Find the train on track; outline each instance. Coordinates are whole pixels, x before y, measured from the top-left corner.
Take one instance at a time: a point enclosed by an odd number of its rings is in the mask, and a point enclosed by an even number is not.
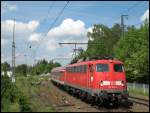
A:
[[[127,87],[125,70],[122,62],[118,60],[114,59],[107,59],[103,58],[99,59],[94,59],[87,61],[83,61],[72,64],[70,64],[64,67],[57,67],[51,70],[51,78],[52,82],[63,88],[74,95],[81,98],[83,100],[85,100],[91,103],[98,103],[99,105],[108,104],[115,106],[119,106],[119,103],[123,103],[127,105],[129,105]]]

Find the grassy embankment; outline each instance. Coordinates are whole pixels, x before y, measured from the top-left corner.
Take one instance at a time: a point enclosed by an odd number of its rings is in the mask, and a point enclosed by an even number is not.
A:
[[[131,87],[129,87],[128,90],[129,94],[141,97],[148,98],[149,98],[149,92],[147,91],[145,91],[145,94],[142,88],[138,88],[134,89]]]
[[[46,87],[41,87],[41,82],[44,81],[48,80],[49,77],[43,77],[43,79],[40,78],[42,77],[35,76],[33,77],[16,77],[16,81],[15,84],[11,83],[9,79],[3,79],[3,81],[6,81],[1,84],[2,86],[0,87],[4,90],[1,91],[2,100],[1,111],[4,112],[53,112],[54,110],[51,106],[50,101],[45,99],[45,96],[41,96],[41,94],[47,92],[45,91],[50,90],[50,86]]]
[[[41,82],[48,79],[48,77],[43,77],[43,79],[39,79],[41,78],[39,77],[33,76],[35,77],[18,77],[16,80],[16,84],[19,89],[23,92],[26,97],[28,97],[29,101],[30,107],[32,110],[32,111],[43,112],[52,112],[53,110],[51,106],[52,105],[46,104],[46,102],[44,102],[43,98],[40,97],[40,94],[44,91],[40,86]]]

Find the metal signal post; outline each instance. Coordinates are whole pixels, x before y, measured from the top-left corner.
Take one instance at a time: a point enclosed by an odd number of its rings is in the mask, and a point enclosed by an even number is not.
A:
[[[124,26],[125,28],[124,21],[124,17],[128,17],[128,15],[121,15],[121,23],[122,33],[122,37],[124,37]]]
[[[12,81],[14,84],[15,80],[15,36],[14,38],[15,30],[15,18],[14,21],[13,32],[13,36],[12,49]]]

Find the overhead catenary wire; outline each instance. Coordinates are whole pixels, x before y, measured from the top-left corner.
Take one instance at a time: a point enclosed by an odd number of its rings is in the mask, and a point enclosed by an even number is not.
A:
[[[69,3],[69,1],[67,1],[67,2],[58,15],[55,19],[54,22],[53,22],[48,30],[48,31],[45,36],[46,37],[50,29],[51,30],[53,28],[57,21],[60,17]],[[35,54],[36,56],[36,51],[38,50],[41,45],[41,43],[40,43],[35,50],[34,56]],[[42,38],[41,42],[42,41],[43,41],[47,38]],[[35,60],[35,57],[34,58]]]
[[[48,10],[47,14],[41,23],[42,23],[49,18],[49,14],[50,15],[55,3],[55,1],[53,1],[50,6]]]
[[[42,22],[44,22],[48,18],[54,5],[55,1],[52,2],[48,10],[48,12],[47,12],[47,16],[46,15]],[[33,48],[33,45],[28,43],[28,41],[25,42],[25,47],[24,47],[24,51],[22,52],[23,54],[27,54],[27,51],[28,51],[30,45]],[[31,55],[32,58],[35,57],[34,54]],[[37,44],[38,47],[39,43]],[[31,45],[32,45],[32,46]],[[31,50],[31,49],[30,50]]]
[[[138,2],[133,5],[125,10],[121,12],[121,14],[127,12],[128,12],[132,9],[134,8],[141,3],[141,2],[142,1]],[[60,16],[63,11],[67,5],[68,4],[66,4],[60,13],[60,15],[58,15],[58,16],[52,24],[48,31],[53,27]],[[69,2],[69,1],[68,0],[68,2]],[[119,16],[120,18],[120,15]],[[117,15],[117,17],[118,17],[118,16]],[[38,47],[39,47],[39,46],[38,45]],[[37,49],[38,49],[38,48],[37,47]]]
[[[139,2],[135,4],[130,7],[122,12],[122,13],[127,12],[128,12],[132,9],[138,5],[140,5],[138,4],[142,2]],[[60,18],[58,17],[62,15],[59,15],[52,24],[48,31],[53,27],[51,26],[54,26],[56,22],[56,21]],[[39,50],[38,49],[41,43],[39,45],[38,44],[36,49],[35,47],[35,50]],[[67,3],[65,6],[60,13],[63,12],[63,11],[67,5]],[[49,9],[49,10],[52,9],[52,5],[53,7],[52,3]],[[34,53],[33,55],[35,55]],[[68,0],[68,2],[69,2],[69,1]],[[53,2],[53,4],[54,4],[54,3]],[[44,38],[43,39],[44,41]]]
[[[50,14],[53,7],[54,7],[55,1],[53,1],[50,6],[48,10],[47,16],[45,16],[45,17],[42,21],[42,22],[47,21],[45,20],[49,17],[49,13]],[[27,44],[29,43],[25,42],[26,44],[24,45],[27,45],[26,49],[24,49],[23,53],[25,54],[27,50],[28,48],[29,50],[29,46],[31,46],[30,51],[31,49],[32,47],[33,49],[33,45],[31,44]],[[35,56],[36,49],[34,50],[32,49],[33,50],[33,54],[31,56],[32,59],[36,57]],[[38,43],[37,47],[39,45]]]
[[[48,13],[47,11],[47,15],[43,20],[43,22],[46,20],[51,12],[52,8],[54,7],[55,1],[53,1],[49,8]],[[34,53],[32,56],[32,57],[35,61],[36,51],[36,47],[34,51],[33,49]],[[38,46],[38,45],[37,44],[37,46]]]
[[[64,10],[67,6],[69,3],[69,1],[67,1],[67,3],[65,5],[56,18],[48,30],[48,31],[53,27],[54,27],[55,24],[62,14]],[[47,31],[47,33],[48,33],[48,32]]]

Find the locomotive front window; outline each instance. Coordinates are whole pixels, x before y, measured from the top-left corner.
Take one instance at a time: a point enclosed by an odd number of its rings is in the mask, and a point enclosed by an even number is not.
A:
[[[124,72],[124,69],[122,64],[114,64],[114,71],[117,72]]]
[[[109,70],[108,64],[97,64],[96,68],[97,72],[108,72]]]

